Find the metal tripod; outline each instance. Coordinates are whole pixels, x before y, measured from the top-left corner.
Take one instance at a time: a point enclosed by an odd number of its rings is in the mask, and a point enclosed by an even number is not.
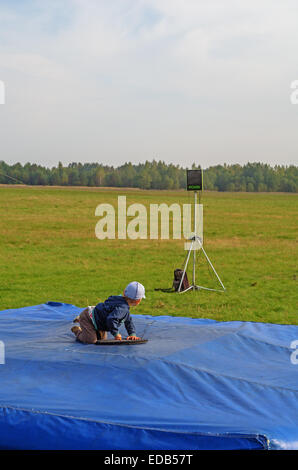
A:
[[[196,235],[197,227],[196,215],[197,195],[197,191],[194,191],[194,198],[195,199],[194,206],[194,235],[189,239],[191,242],[184,264],[183,270],[183,274],[179,285],[178,292],[181,293],[185,292],[189,290],[198,290],[203,289],[211,291],[221,291],[223,290],[213,289],[201,286],[195,284],[196,268],[196,250],[201,249],[207,261],[211,267],[224,291],[226,290],[223,284],[203,247],[201,238]],[[192,284],[185,290],[181,291],[181,287],[184,279],[191,253],[193,250],[193,269]]]

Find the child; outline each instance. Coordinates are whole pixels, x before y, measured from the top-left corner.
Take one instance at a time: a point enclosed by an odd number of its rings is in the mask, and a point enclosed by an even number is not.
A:
[[[80,315],[75,318],[74,322],[79,322],[81,326],[74,326],[70,329],[76,336],[77,340],[83,343],[94,344],[99,339],[107,339],[107,332],[110,332],[116,340],[121,340],[122,338],[118,331],[122,323],[124,323],[128,334],[127,340],[136,340],[141,339],[136,336],[135,328],[130,313],[130,307],[138,305],[145,296],[145,289],[143,285],[137,282],[131,282],[125,289],[122,296],[111,296],[102,303],[97,304],[95,307],[88,307],[82,311]]]

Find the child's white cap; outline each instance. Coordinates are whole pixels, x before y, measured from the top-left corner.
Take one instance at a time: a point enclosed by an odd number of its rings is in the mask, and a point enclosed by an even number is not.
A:
[[[138,300],[144,298],[145,298],[145,289],[143,285],[140,283],[135,281],[128,284],[125,289],[124,294],[127,297],[134,300]]]

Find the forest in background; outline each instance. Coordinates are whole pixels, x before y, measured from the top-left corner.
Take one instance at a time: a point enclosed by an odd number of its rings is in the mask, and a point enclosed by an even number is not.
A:
[[[66,166],[59,162],[57,166],[50,168],[35,164],[27,163],[23,165],[19,163],[10,165],[0,160],[0,184],[16,184],[62,186],[119,187],[128,187],[144,189],[186,189],[186,169],[179,165],[168,164],[163,161],[154,161],[136,164],[126,163],[117,167],[105,165],[98,163],[71,163]],[[255,162],[243,165],[237,164],[229,164],[211,166],[203,170],[203,186],[205,190],[248,192],[298,192],[298,167],[293,165],[287,166],[277,165],[273,167],[267,164]],[[200,165],[193,164],[190,169],[200,169]]]

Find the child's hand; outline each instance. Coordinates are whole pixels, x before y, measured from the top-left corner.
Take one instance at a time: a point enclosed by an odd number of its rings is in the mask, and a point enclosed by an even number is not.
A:
[[[122,340],[122,336],[119,334],[118,333],[115,337],[115,340],[120,340],[121,341]]]
[[[130,336],[129,337],[128,335],[127,340],[140,340],[140,338],[134,335]]]

